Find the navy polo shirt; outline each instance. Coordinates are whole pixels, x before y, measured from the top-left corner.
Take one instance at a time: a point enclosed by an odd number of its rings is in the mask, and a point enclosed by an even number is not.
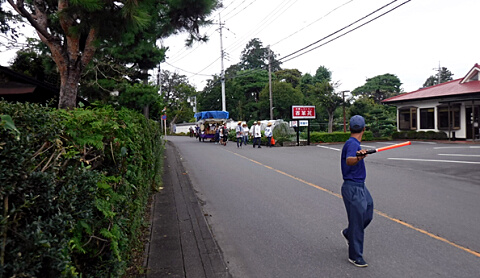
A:
[[[361,150],[360,142],[354,137],[350,137],[346,142],[343,147],[341,155],[341,165],[342,175],[344,180],[350,180],[356,182],[363,183],[365,182],[366,174],[365,164],[363,159],[359,161],[356,165],[352,166],[348,166],[346,163],[346,157],[356,157],[356,152]]]

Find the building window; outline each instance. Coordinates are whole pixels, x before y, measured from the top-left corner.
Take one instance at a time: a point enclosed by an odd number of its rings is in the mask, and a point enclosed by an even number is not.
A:
[[[421,109],[420,110],[420,129],[434,129],[434,108],[423,108]]]
[[[460,105],[451,105],[449,110],[448,106],[441,106],[437,107],[438,119],[438,129],[441,130],[448,130],[449,128],[449,112],[450,110],[450,117],[451,129],[460,129]]]
[[[416,130],[417,128],[417,109],[416,107],[412,107],[410,108],[405,108],[399,109],[399,129],[402,130]]]

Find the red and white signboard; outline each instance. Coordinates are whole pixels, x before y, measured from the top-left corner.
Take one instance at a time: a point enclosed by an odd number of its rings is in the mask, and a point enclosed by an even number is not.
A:
[[[301,119],[315,119],[316,117],[315,110],[315,106],[292,106],[292,120]]]

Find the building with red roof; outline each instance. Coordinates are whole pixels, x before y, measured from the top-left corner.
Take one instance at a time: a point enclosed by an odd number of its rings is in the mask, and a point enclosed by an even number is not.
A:
[[[480,118],[480,64],[475,64],[471,70],[462,78],[443,83],[411,92],[402,94],[383,100],[383,104],[395,105],[397,108],[397,129],[400,131],[442,131],[446,132],[449,138],[474,140],[479,138]]]

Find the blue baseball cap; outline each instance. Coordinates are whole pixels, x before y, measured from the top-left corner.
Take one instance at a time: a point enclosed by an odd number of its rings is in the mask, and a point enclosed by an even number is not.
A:
[[[359,115],[354,115],[356,116],[351,117],[350,122],[350,128],[353,129],[357,130],[362,129],[365,127],[365,121],[363,117]]]

